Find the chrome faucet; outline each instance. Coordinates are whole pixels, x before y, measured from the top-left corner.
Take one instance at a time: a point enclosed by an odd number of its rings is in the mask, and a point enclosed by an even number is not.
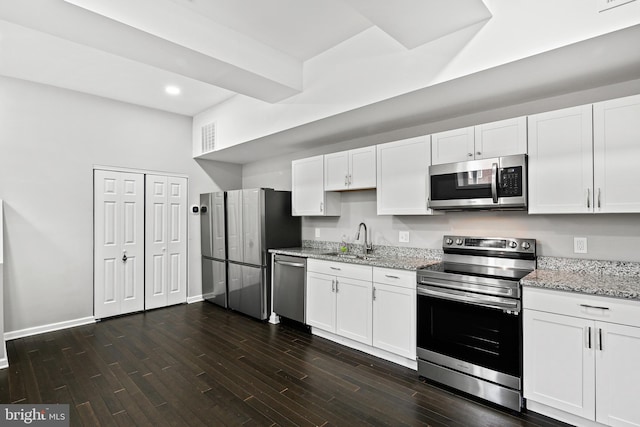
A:
[[[372,248],[371,243],[368,243],[367,234],[367,227],[365,223],[361,222],[358,227],[358,229],[355,238],[357,240],[359,240],[360,236],[360,231],[363,226],[364,228],[364,235],[363,250],[363,254],[365,257]]]

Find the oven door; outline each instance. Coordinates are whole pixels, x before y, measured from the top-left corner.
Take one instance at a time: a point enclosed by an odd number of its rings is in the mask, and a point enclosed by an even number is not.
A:
[[[430,286],[419,285],[417,293],[417,352],[420,359],[511,388],[519,390],[521,374],[521,321],[519,300],[484,295]]]

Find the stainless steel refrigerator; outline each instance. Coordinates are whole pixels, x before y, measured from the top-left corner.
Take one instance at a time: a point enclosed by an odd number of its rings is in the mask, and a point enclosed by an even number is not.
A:
[[[226,205],[224,219],[217,219],[219,208],[215,209],[216,214],[210,214],[210,224],[226,224],[224,234],[215,231],[212,225],[209,232],[202,228],[202,233],[209,233],[210,238],[203,235],[203,242],[212,241],[212,249],[218,239],[225,241],[226,245],[218,244],[226,248],[226,295],[227,307],[262,320],[267,319],[271,311],[271,255],[268,250],[274,248],[301,246],[301,219],[291,215],[291,192],[268,189],[246,189],[226,192]],[[213,257],[205,257],[203,251],[203,293],[206,299],[220,304],[222,285],[222,271],[214,262],[222,263],[223,259],[215,256],[215,249]],[[205,282],[205,270],[210,271],[211,280],[207,277]],[[204,268],[204,261],[211,265]],[[207,297],[207,292],[213,296]]]

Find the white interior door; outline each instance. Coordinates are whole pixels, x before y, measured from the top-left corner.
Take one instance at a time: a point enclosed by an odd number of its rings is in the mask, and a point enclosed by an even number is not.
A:
[[[94,264],[94,317],[101,318],[143,310],[144,306],[144,174],[97,170],[94,173],[94,243],[95,247]]]
[[[186,197],[187,186],[185,178],[161,176],[157,175],[146,175],[146,266],[145,309],[151,309],[179,303],[186,301]]]
[[[179,177],[167,177],[168,195],[167,201],[168,207],[168,213],[167,230],[168,242],[167,249],[168,253],[167,276],[168,292],[166,305],[172,305],[186,302],[187,294],[187,221],[186,213],[187,211],[187,179]]]

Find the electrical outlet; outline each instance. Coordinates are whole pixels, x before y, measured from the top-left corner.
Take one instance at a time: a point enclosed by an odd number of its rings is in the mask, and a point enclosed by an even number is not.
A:
[[[315,236],[316,238],[320,238],[320,228],[315,228]]]
[[[408,243],[409,241],[409,231],[399,231],[399,242],[404,243]]]
[[[574,253],[578,253],[585,254],[588,252],[587,245],[587,238],[585,237],[574,237]]]

